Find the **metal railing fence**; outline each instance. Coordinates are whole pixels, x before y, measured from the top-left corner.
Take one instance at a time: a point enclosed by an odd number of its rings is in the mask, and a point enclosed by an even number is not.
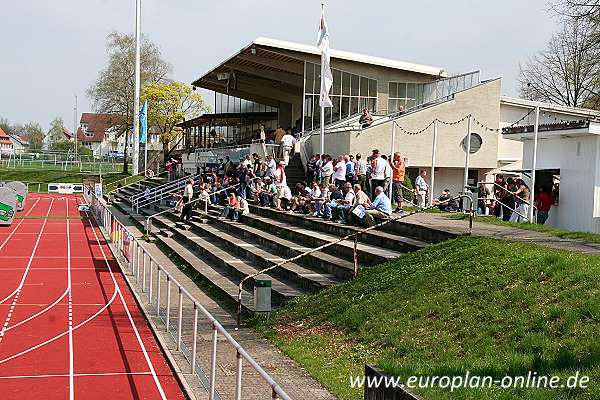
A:
[[[196,375],[205,384],[211,400],[221,399],[216,389],[217,379],[217,344],[220,334],[232,348],[236,355],[235,400],[242,399],[243,388],[242,379],[244,361],[250,366],[271,389],[271,398],[291,399],[281,386],[271,377],[194,296],[187,291],[184,286],[167,271],[141,243],[141,239],[136,238],[106,207],[102,201],[94,199],[90,208],[98,224],[102,228],[116,252],[126,260],[127,271],[141,288],[140,295],[147,304],[150,311],[164,323],[164,328],[175,340],[176,348],[185,358],[190,368],[191,373]],[[199,364],[198,340],[200,339],[199,331],[203,323],[208,324],[211,331],[210,364],[208,377]],[[192,333],[184,332],[184,323],[191,327]],[[200,321],[199,315],[204,316],[204,322]]]

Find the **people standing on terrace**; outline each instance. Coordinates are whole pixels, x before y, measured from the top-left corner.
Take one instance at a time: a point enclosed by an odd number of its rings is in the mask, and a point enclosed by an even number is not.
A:
[[[283,155],[283,160],[287,166],[289,162],[290,155],[296,142],[297,142],[293,135],[289,131],[282,137],[281,142],[282,149]]]
[[[182,223],[185,221],[190,222],[192,215],[192,206],[191,202],[193,198],[194,194],[193,186],[194,184],[194,179],[189,179],[186,183],[183,194],[182,198],[183,206],[184,204],[180,219]]]
[[[363,159],[361,153],[357,153],[355,159],[356,157],[355,166],[355,180],[360,186],[363,192],[367,193],[367,187],[366,183],[367,177],[367,162]]]
[[[271,154],[270,154],[266,156],[266,159],[264,163],[264,176],[267,177],[273,178],[274,177],[277,166],[277,164]]]
[[[334,173],[333,174],[334,184],[338,187],[343,187],[345,183],[346,171],[346,163],[344,160],[344,156],[340,155],[339,157],[338,155],[337,161],[334,167],[333,168]]]
[[[355,168],[352,155],[345,155],[344,157],[344,161],[346,165],[346,173],[345,180],[352,185],[354,182],[354,172]]]
[[[415,180],[415,193],[417,197],[417,203],[418,207],[422,208],[426,208],[426,202],[427,196],[429,189],[429,187],[425,179],[427,175],[426,170],[422,170]]]
[[[277,210],[283,210],[281,206],[281,201],[285,194],[285,188],[287,185],[285,170],[285,165],[284,161],[280,161],[279,165],[275,171],[273,179],[274,180],[277,191],[276,195],[274,197],[275,206]]]
[[[555,202],[555,198],[552,196],[550,188],[546,185],[542,185],[540,191],[540,192],[536,198],[537,214],[537,223],[544,225],[549,215],[550,209]]]
[[[306,175],[307,181],[310,184],[318,180],[316,178],[317,172],[317,160],[321,157],[317,154],[311,156],[310,159],[307,164],[307,171]]]
[[[379,186],[383,187],[385,179],[385,176],[387,161],[382,158],[379,150],[376,149],[372,151],[371,172],[371,187],[373,191],[371,195],[373,199],[376,197],[375,190],[376,187]]]
[[[329,155],[323,155],[322,158],[322,165],[320,169],[321,179],[321,183],[328,185],[331,183],[331,178],[334,172],[333,166],[332,159]]]
[[[361,126],[361,128],[366,128],[370,126],[373,122],[373,118],[369,112],[367,108],[364,108],[361,116],[359,119],[359,123]]]
[[[390,165],[393,171],[392,180],[392,192],[393,198],[396,202],[396,208],[394,211],[395,213],[402,212],[403,194],[403,185],[405,177],[405,163],[401,156],[399,152],[395,152],[392,160]]]
[[[527,220],[528,212],[529,210],[530,192],[529,188],[521,178],[516,180],[516,191],[513,193],[515,201],[516,209],[511,216],[510,221],[513,222],[523,222]]]

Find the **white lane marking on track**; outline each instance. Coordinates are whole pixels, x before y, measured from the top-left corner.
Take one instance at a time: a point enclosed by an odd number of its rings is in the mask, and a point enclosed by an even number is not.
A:
[[[33,315],[9,327],[4,327],[2,331],[2,336],[6,332],[11,330],[32,320],[36,318],[47,311],[52,308],[62,300],[67,294],[69,290],[65,290],[65,291],[59,298],[49,305],[45,304],[35,304],[33,305],[41,306],[48,305],[44,309]],[[19,304],[19,306],[23,306],[28,304]]]
[[[42,225],[42,227],[38,235],[36,242],[29,258],[29,261],[23,274],[22,278],[18,287],[7,297],[0,301],[0,304],[3,304],[7,300],[20,291],[23,285],[28,273],[30,268],[36,251],[38,246],[45,227],[46,225],[47,219],[45,219]],[[54,201],[53,199],[47,212],[47,215],[49,215],[53,205]]]
[[[76,377],[92,377],[111,376],[134,375],[151,375],[150,371],[145,372],[118,372],[96,373],[87,373],[75,374]],[[0,379],[11,379],[34,378],[43,378],[64,377],[68,377],[68,374],[45,374],[43,375],[29,375],[7,376],[0,376]]]
[[[72,301],[72,286],[71,265],[70,226],[70,220],[67,219],[67,253],[68,289],[68,316],[69,338],[69,390],[70,400],[74,400],[74,357],[73,334],[73,324]],[[66,214],[69,215],[69,204],[66,200]]]
[[[2,331],[0,331],[0,343],[1,343],[4,337],[5,332],[8,330],[7,328],[10,321],[16,305],[18,301],[19,296],[21,292],[20,293],[20,289],[15,296],[11,305],[5,321],[3,326],[2,327]]]
[[[163,400],[167,400],[166,396],[154,368],[138,330],[135,324],[121,291],[118,290],[120,298],[129,320],[145,358],[153,377],[158,390]],[[111,277],[116,287],[118,287],[118,284],[115,278],[103,248],[96,232],[94,224],[95,220],[89,217],[87,211],[85,216],[89,218],[91,228],[97,241],[100,245],[100,249],[104,259],[104,261],[110,271]]]

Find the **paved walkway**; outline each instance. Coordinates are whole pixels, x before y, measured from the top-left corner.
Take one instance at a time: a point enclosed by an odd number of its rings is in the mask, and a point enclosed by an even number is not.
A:
[[[565,239],[554,236],[547,233],[531,231],[512,227],[491,224],[483,222],[479,222],[475,219],[472,232],[473,235],[503,239],[526,243],[532,243],[552,248],[583,253],[591,255],[600,256],[600,242],[595,242],[576,239]],[[442,230],[461,235],[469,232],[469,223],[468,218],[464,220],[455,220],[447,217],[443,214],[431,213],[420,213],[406,218],[404,221]]]
[[[252,329],[244,328],[235,331],[235,318],[229,311],[203,291],[186,275],[153,243],[144,242],[144,246],[169,273],[178,281],[216,318],[255,360],[260,366],[264,368],[292,399],[304,399],[325,400],[336,399],[292,360],[286,356],[277,348]],[[234,349],[223,337],[218,340],[217,377],[217,389],[222,399],[233,398],[236,366],[236,357]],[[245,363],[244,366],[242,399],[259,399],[270,398],[271,394],[270,388],[254,370]],[[181,373],[197,399],[207,399],[206,393],[197,377],[190,374],[189,366],[175,351],[175,343],[169,335],[162,334],[164,340],[174,354]],[[207,374],[210,369],[210,348],[212,340],[210,324],[199,318],[198,344],[198,364]],[[183,343],[190,343],[192,339],[192,320],[191,303],[183,302]],[[128,217],[112,206],[111,211],[137,238],[143,234]],[[177,305],[175,301],[171,315],[171,327],[177,326]],[[155,325],[160,326],[163,322],[153,317]],[[166,287],[164,280],[161,287]],[[166,289],[161,292],[165,295]],[[152,314],[156,310],[150,310]]]

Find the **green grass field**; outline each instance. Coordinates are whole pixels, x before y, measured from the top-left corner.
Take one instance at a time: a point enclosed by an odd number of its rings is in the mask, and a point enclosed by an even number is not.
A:
[[[45,169],[33,170],[24,170],[0,168],[0,180],[4,180],[9,181],[14,180],[21,181],[25,183],[29,183],[29,192],[39,192],[43,193],[47,192],[47,183],[82,183],[86,174],[75,171],[62,171]],[[105,186],[110,185],[110,183],[124,178],[130,175],[119,173],[111,173],[102,176]]]
[[[546,233],[550,235],[566,239],[575,239],[587,241],[600,242],[600,234],[584,232],[572,231],[557,228],[544,225],[527,223],[506,222],[494,216],[476,216],[475,221],[487,223],[495,225],[511,227],[527,230]],[[455,214],[448,214],[447,217],[451,219],[464,220],[469,218],[467,214],[457,213]]]
[[[376,364],[390,374],[405,377],[412,375],[461,375],[466,373],[498,377],[526,374],[531,370],[541,374],[565,377],[577,371],[590,377],[589,388],[576,390],[522,389],[461,389],[452,393],[442,389],[416,390],[427,399],[589,399],[600,397],[600,258],[529,245],[476,237],[461,237],[399,258],[391,262],[363,270],[356,279],[298,299],[272,315],[268,320],[256,319],[254,325],[341,400],[362,400],[362,389],[350,389],[350,375],[359,376],[365,363]]]

